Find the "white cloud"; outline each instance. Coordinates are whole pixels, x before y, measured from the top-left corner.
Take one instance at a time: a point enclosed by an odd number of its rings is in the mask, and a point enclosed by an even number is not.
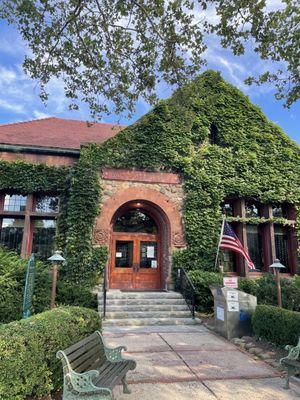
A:
[[[33,113],[34,117],[38,119],[48,118],[52,116],[51,115],[44,113],[38,110],[34,110]]]
[[[6,110],[11,111],[18,114],[25,114],[25,109],[23,105],[18,103],[10,102],[6,100],[0,98],[0,109],[2,108]]]

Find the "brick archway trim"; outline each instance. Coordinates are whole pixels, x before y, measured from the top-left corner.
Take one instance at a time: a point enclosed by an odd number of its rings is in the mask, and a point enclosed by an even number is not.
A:
[[[167,218],[170,232],[169,245],[173,248],[181,248],[186,246],[181,216],[175,204],[166,196],[156,190],[145,188],[134,187],[122,190],[121,190],[116,193],[103,204],[99,217],[97,218],[93,235],[93,244],[98,245],[109,244],[112,230],[112,221],[115,214],[121,206],[129,202],[138,201],[145,201],[154,205],[164,213]]]

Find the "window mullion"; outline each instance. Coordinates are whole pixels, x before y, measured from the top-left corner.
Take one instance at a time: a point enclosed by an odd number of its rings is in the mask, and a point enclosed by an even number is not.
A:
[[[21,252],[21,256],[22,258],[26,258],[30,255],[32,247],[32,232],[31,215],[33,208],[33,195],[29,194],[27,198],[25,213],[24,227],[22,243]]]

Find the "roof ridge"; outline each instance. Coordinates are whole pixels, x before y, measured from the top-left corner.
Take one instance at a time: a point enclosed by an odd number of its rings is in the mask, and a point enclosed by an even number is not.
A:
[[[85,123],[88,125],[90,124],[91,126],[95,124],[101,125],[112,126],[121,127],[125,127],[128,125],[122,125],[117,123],[97,122],[91,122],[84,120],[71,119],[67,118],[63,118],[53,116],[49,117],[48,117],[33,119],[25,121],[20,121],[3,124],[0,124],[0,128],[2,127],[16,125],[31,123],[48,120],[55,119],[53,120],[70,121],[81,123]]]
[[[15,125],[24,124],[29,123],[36,122],[44,120],[55,119],[59,119],[56,117],[50,116],[52,117],[47,117],[34,119],[22,121],[13,122],[2,124],[0,124],[0,127]]]

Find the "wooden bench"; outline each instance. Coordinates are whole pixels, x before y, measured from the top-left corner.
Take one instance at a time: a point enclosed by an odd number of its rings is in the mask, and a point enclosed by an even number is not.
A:
[[[58,351],[56,356],[61,360],[63,367],[64,381],[63,396],[63,400],[77,400],[81,399],[92,400],[113,400],[113,395],[112,390],[118,383],[122,382],[124,393],[130,394],[126,381],[126,373],[130,370],[136,369],[136,361],[122,357],[122,351],[127,349],[123,346],[112,349],[105,346],[103,338],[100,332],[97,331],[88,337],[64,350]]]
[[[294,347],[289,345],[284,348],[289,351],[289,354],[285,357],[280,359],[280,363],[282,366],[285,371],[286,369],[286,381],[284,387],[285,389],[289,389],[289,380],[291,376],[297,374],[295,373],[300,373],[300,336],[299,339],[297,346]]]

